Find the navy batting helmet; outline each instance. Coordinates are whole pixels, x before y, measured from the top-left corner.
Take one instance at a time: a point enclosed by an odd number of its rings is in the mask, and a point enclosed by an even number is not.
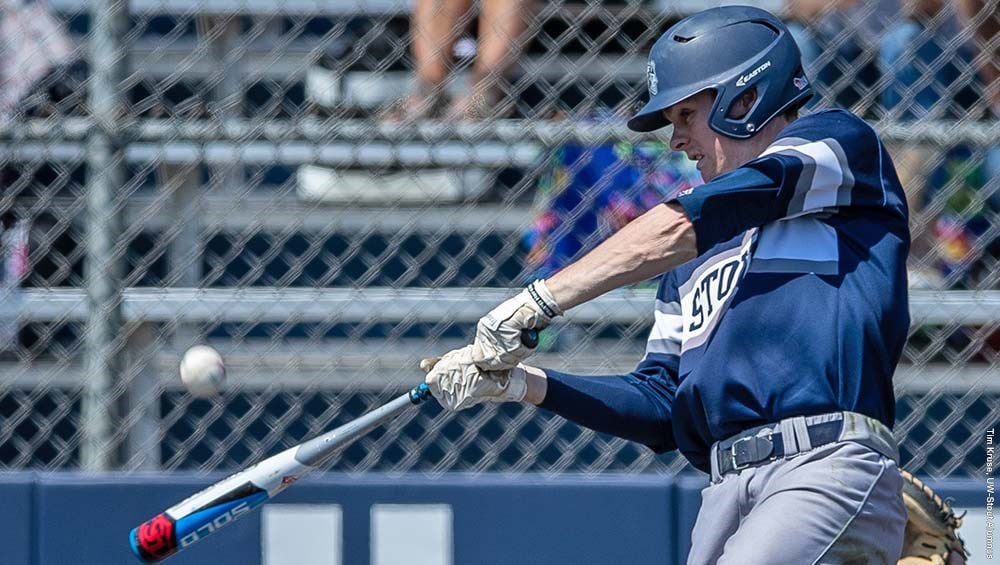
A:
[[[706,10],[683,19],[665,32],[651,49],[647,70],[647,77],[650,100],[628,123],[629,129],[642,132],[651,131],[670,124],[663,114],[664,109],[702,91],[714,89],[716,93],[709,124],[717,132],[734,138],[749,138],[775,116],[790,108],[802,105],[813,95],[813,90],[803,71],[799,49],[785,25],[777,18],[765,10],[746,6],[726,6]],[[738,118],[727,117],[730,107],[739,96],[751,88],[757,88],[757,100],[748,113]]]

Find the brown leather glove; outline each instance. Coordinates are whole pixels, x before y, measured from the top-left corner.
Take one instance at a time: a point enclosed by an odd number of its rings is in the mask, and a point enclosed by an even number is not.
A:
[[[944,500],[929,487],[905,470],[900,470],[904,480],[902,494],[907,514],[902,555],[897,565],[964,565],[969,555],[957,531],[961,527],[962,517],[956,515],[948,502]]]

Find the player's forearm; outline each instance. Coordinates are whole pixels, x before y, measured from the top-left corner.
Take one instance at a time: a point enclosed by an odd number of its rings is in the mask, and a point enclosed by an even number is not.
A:
[[[546,285],[558,305],[565,310],[588,301],[611,290],[651,278],[668,271],[696,256],[695,232],[692,224],[678,204],[659,204],[631,222],[583,257],[546,280]]]

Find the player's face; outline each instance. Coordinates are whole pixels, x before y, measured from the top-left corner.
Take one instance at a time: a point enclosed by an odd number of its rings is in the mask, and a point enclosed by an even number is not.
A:
[[[694,95],[664,110],[664,116],[674,125],[670,145],[673,150],[686,152],[688,158],[697,162],[697,168],[706,182],[726,172],[734,169],[758,155],[750,154],[756,144],[749,144],[744,140],[735,139],[722,135],[710,128],[709,121],[715,96],[713,91],[705,91]]]

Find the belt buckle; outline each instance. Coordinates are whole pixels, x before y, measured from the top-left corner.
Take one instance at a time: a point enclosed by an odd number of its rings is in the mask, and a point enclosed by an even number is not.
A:
[[[732,458],[734,471],[739,471],[748,468],[757,463],[766,459],[773,459],[770,454],[763,458],[749,461],[742,465],[738,463],[737,456],[737,446],[743,442],[754,442],[760,439],[765,439],[770,443],[773,433],[772,431],[768,431],[766,434],[761,436],[753,435],[740,438],[733,442],[729,449]]]

